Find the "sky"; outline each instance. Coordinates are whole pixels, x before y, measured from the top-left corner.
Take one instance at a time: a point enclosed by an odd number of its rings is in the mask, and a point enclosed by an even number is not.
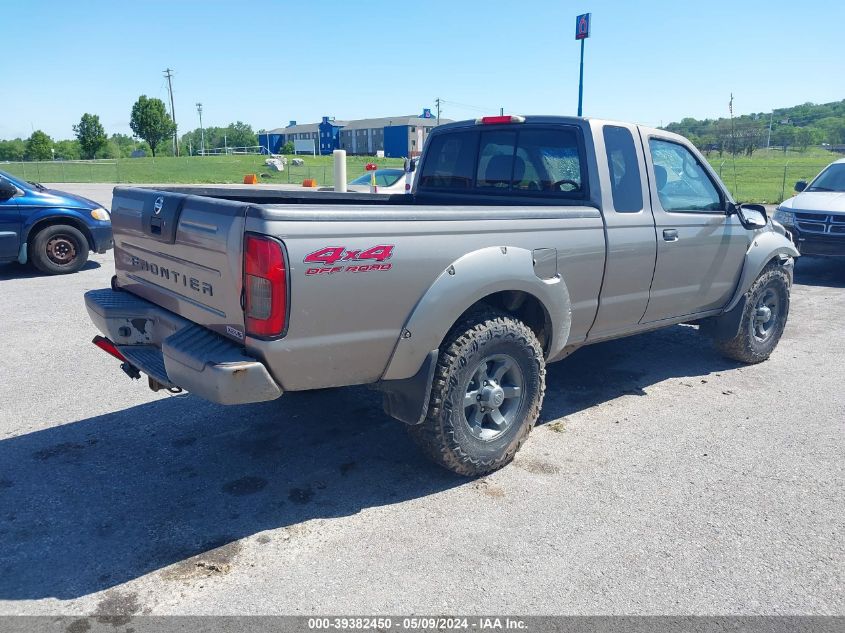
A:
[[[490,113],[573,115],[577,111],[579,44],[574,38],[576,14],[592,12],[592,34],[585,44],[584,115],[661,125],[689,116],[698,118],[727,116],[731,92],[736,115],[809,102],[821,103],[845,99],[845,76],[841,52],[845,2],[832,0],[811,3],[812,12],[798,13],[796,2],[747,0],[671,1],[425,0],[421,2],[283,0],[194,1],[0,0],[4,52],[0,57],[0,138],[26,137],[40,128],[56,139],[73,137],[72,126],[86,112],[98,114],[108,133],[129,133],[130,107],[141,93],[168,101],[164,69],[172,68],[176,120],[181,133],[200,126],[195,104],[203,102],[203,122],[207,127],[242,120],[257,130],[284,126],[288,121],[315,122],[325,115],[348,119],[415,114],[442,98],[442,117],[460,120]]]

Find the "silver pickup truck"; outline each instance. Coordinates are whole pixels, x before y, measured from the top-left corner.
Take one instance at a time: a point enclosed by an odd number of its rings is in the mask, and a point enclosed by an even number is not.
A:
[[[289,391],[368,384],[383,392],[385,411],[409,426],[410,434],[434,461],[460,474],[477,476],[507,465],[535,425],[543,401],[546,363],[561,360],[580,346],[685,322],[697,324],[727,356],[749,364],[766,360],[777,344],[787,320],[795,249],[782,226],[767,219],[764,208],[736,204],[709,165],[685,138],[631,124],[568,117],[500,116],[443,125],[432,131],[416,173],[412,194],[391,195],[200,188],[159,190],[116,187],[112,207],[116,272],[110,288],[87,292],[84,299],[94,324],[103,334],[94,343],[118,359],[128,376],[147,375],[151,389],[186,390],[211,401],[229,405],[271,400]]]

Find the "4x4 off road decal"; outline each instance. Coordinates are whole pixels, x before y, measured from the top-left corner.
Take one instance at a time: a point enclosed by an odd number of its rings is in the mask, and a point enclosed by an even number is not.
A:
[[[306,268],[306,275],[321,275],[338,273],[342,272],[355,273],[386,271],[391,269],[392,263],[383,263],[392,257],[394,245],[377,245],[365,250],[354,250],[339,246],[330,246],[319,249],[307,255],[303,261],[307,264],[319,264],[322,266]],[[374,263],[359,263],[361,262],[376,262]]]

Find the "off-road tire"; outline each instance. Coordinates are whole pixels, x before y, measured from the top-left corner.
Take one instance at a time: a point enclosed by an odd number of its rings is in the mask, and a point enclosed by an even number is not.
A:
[[[33,265],[39,270],[48,274],[66,274],[75,272],[81,269],[88,260],[89,246],[86,238],[78,229],[67,225],[52,225],[41,229],[30,242],[30,247],[29,257]]]
[[[545,389],[545,363],[542,348],[534,333],[525,324],[503,312],[489,307],[472,313],[453,327],[440,348],[427,415],[423,423],[409,427],[409,434],[427,456],[445,468],[464,476],[482,476],[510,463],[538,420]],[[522,398],[514,408],[513,421],[496,439],[485,440],[475,437],[465,414],[464,400],[468,382],[483,360],[494,355],[498,358],[510,357],[518,367],[523,379]]]
[[[790,302],[790,282],[787,273],[779,266],[770,263],[763,271],[748,290],[745,296],[746,301],[737,335],[730,339],[715,340],[714,344],[719,352],[728,358],[749,364],[759,363],[768,359],[780,340],[787,320]],[[763,341],[755,334],[756,312],[761,299],[771,290],[777,298],[778,310],[770,333]]]

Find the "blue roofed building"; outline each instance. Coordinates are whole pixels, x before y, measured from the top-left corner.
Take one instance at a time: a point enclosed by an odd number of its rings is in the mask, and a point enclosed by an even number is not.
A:
[[[300,125],[295,121],[291,121],[288,126],[259,133],[259,143],[271,153],[279,153],[286,142],[305,141],[312,139],[314,143],[314,151],[318,154],[331,154],[334,149],[345,149],[348,154],[373,155],[383,151],[386,157],[405,157],[418,156],[421,152],[429,133],[438,124],[428,108],[420,115],[408,115],[367,119],[341,121],[325,115],[320,123]],[[441,123],[451,122],[447,119],[440,119]]]

